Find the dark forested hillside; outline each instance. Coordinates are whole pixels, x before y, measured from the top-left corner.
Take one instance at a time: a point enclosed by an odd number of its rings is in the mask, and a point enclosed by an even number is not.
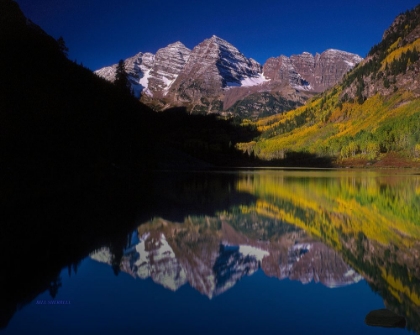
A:
[[[1,158],[3,166],[17,168],[29,167],[43,169],[54,167],[58,169],[71,169],[77,166],[99,165],[111,162],[121,164],[135,159],[134,153],[138,151],[145,152],[140,147],[144,145],[141,139],[147,137],[147,121],[151,114],[149,109],[94,75],[88,70],[67,59],[62,45],[48,35],[40,28],[25,18],[14,1],[1,0],[0,39],[0,88],[0,111],[1,115],[0,132],[3,154]]]
[[[0,140],[2,152],[0,159],[0,168],[13,174],[35,173],[50,178],[70,178],[86,172],[101,175],[116,167],[143,169],[153,169],[157,167],[180,167],[202,165],[218,163],[225,164],[232,155],[241,160],[247,157],[235,154],[234,144],[239,140],[249,140],[253,133],[245,127],[235,127],[232,123],[211,117],[194,117],[178,111],[178,117],[173,117],[174,111],[158,115],[124,91],[94,74],[89,70],[67,59],[64,39],[55,40],[24,16],[16,2],[9,0],[0,0]],[[169,164],[168,160],[179,160]],[[187,156],[188,164],[184,165]]]
[[[93,250],[120,236],[123,243],[138,215],[149,217],[157,198],[153,195],[156,179],[153,170],[157,168],[173,169],[204,167],[247,159],[234,148],[236,141],[247,141],[255,135],[252,128],[236,126],[232,123],[214,117],[192,116],[179,109],[157,114],[131,96],[130,92],[121,89],[94,74],[89,70],[67,59],[64,39],[55,40],[26,18],[13,0],[0,0],[0,184],[0,265],[2,269],[0,276],[0,329],[5,327],[15,312],[48,288],[53,299],[61,283],[58,276],[63,266],[72,265],[74,272],[80,259]],[[159,198],[162,202],[162,190],[158,189]]]

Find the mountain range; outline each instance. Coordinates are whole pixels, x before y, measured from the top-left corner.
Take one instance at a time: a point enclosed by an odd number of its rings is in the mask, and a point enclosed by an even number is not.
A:
[[[290,110],[302,104],[310,97],[331,87],[340,81],[344,75],[363,59],[359,56],[348,52],[331,49],[315,55],[305,52],[299,55],[272,57],[263,66],[253,59],[245,57],[235,46],[214,35],[199,44],[191,50],[179,41],[159,50],[154,54],[141,52],[124,61],[134,93],[145,103],[157,110],[182,106],[192,113],[217,113],[252,118],[275,114]],[[95,71],[96,74],[110,81],[115,81],[116,64]]]
[[[156,110],[177,106],[184,107],[193,114],[210,114],[214,119],[179,113],[156,113],[143,103],[118,91],[115,86],[67,58],[62,45],[25,17],[15,1],[2,1],[1,40],[1,114],[0,135],[3,146],[2,163],[12,171],[37,171],[42,174],[52,170],[63,176],[78,175],[74,167],[107,171],[109,166],[136,165],[145,169],[168,165],[182,167],[192,157],[215,165],[267,165],[263,162],[247,159],[274,160],[269,164],[286,166],[287,159],[298,153],[314,158],[322,158],[331,166],[355,165],[401,166],[415,166],[420,159],[420,82],[418,75],[420,68],[420,7],[398,16],[379,42],[360,63],[347,72],[360,58],[333,49],[314,56],[306,53],[297,56],[271,58],[263,65],[245,56],[229,43],[215,36],[211,37],[190,50],[178,42],[159,50],[156,54],[140,53],[126,62],[131,82],[143,101]],[[253,122],[216,118],[217,114],[235,115],[258,120]],[[303,161],[300,156],[288,163],[301,166],[313,166],[314,159]],[[112,79],[115,68],[101,69],[102,75]],[[307,99],[337,81],[338,83],[314,98]]]
[[[141,225],[134,234],[131,244],[126,248],[119,264],[120,270],[140,279],[152,278],[154,282],[174,291],[187,283],[210,299],[225,292],[236,284],[242,277],[251,275],[260,269],[268,276],[283,279],[297,280],[305,284],[312,282],[320,283],[331,288],[345,286],[359,282],[363,278],[344,262],[338,253],[310,236],[301,229],[285,228],[292,230],[279,235],[275,241],[261,241],[246,235],[232,227],[229,222],[233,217],[223,216],[219,217],[204,217],[210,227],[202,227],[203,217],[190,217],[182,225],[159,218]],[[91,259],[111,265],[115,257],[107,246],[90,254]]]
[[[345,160],[359,160],[376,167],[393,153],[403,154],[411,160],[405,166],[413,166],[420,157],[420,62],[418,56],[420,49],[420,7],[399,16],[385,33],[382,41],[372,49],[367,58],[346,75],[341,82],[301,107],[282,115],[277,115],[252,123],[260,133],[258,138],[244,126],[238,127],[215,117],[180,113],[155,113],[148,107],[120,91],[115,86],[68,59],[57,41],[24,16],[15,0],[2,0],[0,4],[0,106],[1,180],[3,187],[0,199],[3,220],[6,234],[2,237],[2,252],[5,269],[1,282],[5,293],[1,302],[0,327],[23,305],[50,286],[50,273],[57,273],[70,258],[63,256],[71,252],[74,258],[80,258],[91,246],[88,236],[97,236],[96,230],[109,234],[116,221],[121,222],[121,214],[126,213],[130,226],[133,218],[127,214],[127,202],[122,194],[139,188],[149,189],[149,175],[142,172],[166,164],[163,168],[183,168],[189,159],[192,167],[197,168],[197,158],[221,166],[249,166],[247,161],[228,161],[236,154],[235,145],[239,140],[249,153],[262,159],[272,159],[300,151],[324,157],[338,157],[340,167]],[[233,84],[222,89],[222,93],[255,89],[272,83],[268,82],[252,86],[238,86],[245,78],[245,74],[256,69],[250,60],[247,67],[238,68],[231,76]],[[337,198],[347,199],[348,195],[356,195],[359,200],[376,201],[389,191],[381,185],[372,197],[370,185],[361,183],[355,190]],[[402,191],[392,198],[402,202],[397,211],[394,203],[385,200],[376,205],[380,213],[390,211],[391,223],[395,222],[395,212],[406,213],[407,194]],[[402,250],[400,244],[397,258],[389,257],[399,273],[403,261],[412,261],[413,247]],[[413,282],[409,281],[397,289],[403,294],[419,287],[418,280]],[[134,171],[147,181],[139,187],[133,187],[133,177],[126,171]],[[381,262],[373,258],[372,263],[380,280]],[[173,73],[170,81],[182,88],[178,74]],[[33,259],[24,268],[16,258],[26,261],[28,253]],[[388,297],[399,301],[393,285]],[[418,312],[419,302],[417,293],[413,296],[414,308]],[[47,220],[51,204],[57,216]],[[184,94],[198,94],[199,90],[193,86]],[[268,100],[275,95],[266,91],[260,95]],[[320,220],[333,211],[328,209],[320,212]],[[365,222],[368,211],[361,211],[361,222]],[[363,242],[367,250],[382,250]],[[345,206],[337,205],[341,209],[353,208],[354,201]],[[382,220],[380,228],[372,230],[378,234],[384,232]],[[240,101],[253,103],[252,94]],[[130,179],[125,188],[121,182],[123,177]],[[359,234],[354,234],[354,246],[358,245]],[[244,245],[239,241],[228,240],[235,246]],[[133,68],[145,65],[133,60]],[[418,205],[418,192],[411,201]],[[63,205],[57,206],[53,200],[63,200]],[[389,276],[390,285],[399,281]],[[32,273],[33,280],[27,281],[27,273]],[[402,241],[407,241],[407,233],[400,236]],[[184,69],[183,60],[179,59],[179,68]],[[97,204],[103,196],[107,204]],[[344,217],[340,212],[332,220]],[[16,248],[16,240],[24,241]],[[314,190],[304,184],[304,190]],[[152,63],[156,56],[149,54]],[[320,235],[331,230],[322,229]],[[281,203],[276,213],[284,208]],[[149,203],[149,194],[143,198]],[[269,75],[263,70],[265,80]],[[180,198],[177,191],[173,198]],[[343,231],[340,224],[336,231]]]

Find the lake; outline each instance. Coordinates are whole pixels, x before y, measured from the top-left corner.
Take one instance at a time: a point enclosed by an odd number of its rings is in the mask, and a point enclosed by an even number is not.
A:
[[[1,241],[2,284],[1,319],[1,334],[310,334],[420,334],[420,176],[417,170],[300,170],[245,169],[232,171],[188,172],[161,172],[138,178],[118,178],[109,185],[91,186],[88,191],[62,191],[35,199],[28,198],[9,206],[6,212]],[[405,326],[390,328],[366,325],[365,318],[368,312],[387,309],[405,318]]]

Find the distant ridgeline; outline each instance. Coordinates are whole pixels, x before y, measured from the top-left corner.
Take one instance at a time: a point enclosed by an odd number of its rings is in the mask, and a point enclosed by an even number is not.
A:
[[[246,57],[230,43],[216,36],[212,36],[190,50],[179,41],[158,50],[155,54],[141,52],[125,61],[129,79],[136,96],[143,102],[157,110],[164,110],[170,107],[185,107],[191,114],[204,114],[215,113],[227,116],[255,119],[291,110],[303,104],[308,98],[327,89],[339,82],[346,73],[363,59],[357,55],[338,50],[330,49],[314,56],[307,52],[289,57],[283,56],[268,59],[263,66],[253,59]],[[99,75],[110,81],[115,81],[117,64],[94,71]]]
[[[385,33],[381,42],[373,47],[366,58],[344,77],[342,82],[320,95],[310,100],[303,106],[285,114],[270,117],[254,122],[261,134],[255,141],[238,144],[239,148],[262,159],[281,159],[299,152],[333,159],[336,165],[373,166],[420,166],[420,62],[419,58],[420,46],[420,5],[415,8],[399,16]]]

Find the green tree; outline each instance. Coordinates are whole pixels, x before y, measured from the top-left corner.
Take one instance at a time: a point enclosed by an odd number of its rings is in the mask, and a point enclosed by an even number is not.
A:
[[[126,71],[125,64],[123,60],[120,60],[117,66],[114,84],[122,90],[130,94],[131,94],[131,86],[128,79],[128,75]]]
[[[357,144],[353,141],[348,144],[348,150],[351,155],[351,156],[355,156],[359,149]]]
[[[373,141],[369,141],[367,144],[367,148],[366,149],[368,156],[369,159],[373,159],[379,154],[380,150],[379,144],[377,142]]]

